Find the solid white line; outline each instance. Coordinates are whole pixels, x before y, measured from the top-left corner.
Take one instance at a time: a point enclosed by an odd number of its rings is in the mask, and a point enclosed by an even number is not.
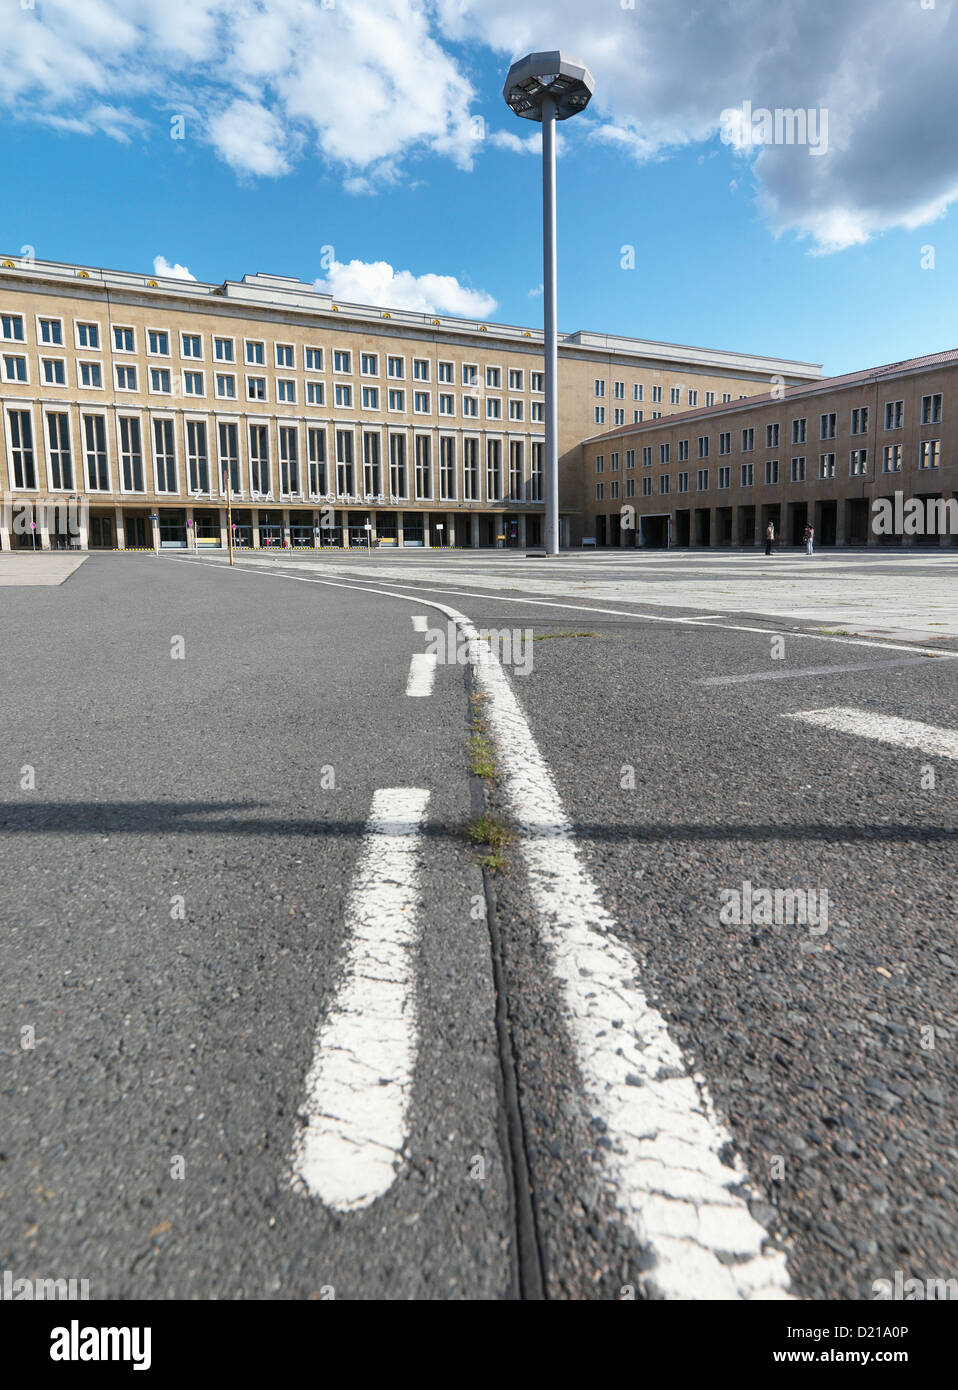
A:
[[[924,655],[890,661],[787,669],[700,679],[696,683],[702,686],[725,686],[753,682],[769,681],[818,676],[826,676],[900,667],[927,663],[934,658]],[[945,661],[956,659],[956,654],[943,652],[938,654],[939,659]]]
[[[917,721],[882,715],[854,708],[834,707],[788,714],[785,717],[841,732],[872,739],[895,746],[917,750],[929,755],[958,760],[958,731]]]
[[[416,653],[412,654],[405,695],[413,697],[426,697],[432,694],[437,663],[437,653]]]
[[[331,1010],[317,1032],[303,1111],[308,1121],[293,1143],[292,1168],[309,1192],[339,1211],[349,1211],[368,1206],[392,1185],[407,1135],[407,1120],[417,1045],[412,956],[417,936],[419,850],[421,826],[429,796],[427,789],[395,788],[376,791],[345,916],[346,964]]]

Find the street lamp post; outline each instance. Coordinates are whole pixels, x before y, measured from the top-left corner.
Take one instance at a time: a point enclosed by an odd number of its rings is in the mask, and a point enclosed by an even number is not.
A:
[[[557,421],[556,234],[555,150],[555,121],[567,119],[586,108],[594,90],[594,80],[588,68],[578,61],[558,51],[530,54],[511,66],[503,90],[504,99],[515,115],[542,123],[543,213],[543,256],[545,427],[543,473],[545,512],[545,551],[551,556],[559,553]]]

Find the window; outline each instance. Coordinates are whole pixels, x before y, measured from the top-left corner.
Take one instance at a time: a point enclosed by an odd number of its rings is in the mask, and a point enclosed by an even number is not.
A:
[[[280,485],[282,494],[287,496],[299,493],[298,437],[296,428],[292,426],[279,426]]]
[[[680,398],[681,388],[677,387],[670,388],[670,404],[676,405],[680,404]]]
[[[605,424],[605,408],[597,405],[594,409],[594,422],[598,424]]]
[[[730,403],[732,400],[732,394],[727,392],[722,394],[722,403]],[[714,391],[706,394],[711,397],[711,400],[707,401],[708,404],[714,404]]]
[[[942,393],[936,393],[923,396],[921,406],[921,425],[940,423],[942,416]]]
[[[822,414],[820,418],[820,439],[832,439],[836,438],[837,416],[834,412],[827,414]]]
[[[617,500],[619,497],[619,483],[617,480],[610,483],[610,500]]]
[[[627,470],[635,468],[635,449],[627,449],[625,455],[625,467]]]
[[[642,451],[642,467],[650,467],[652,460],[652,446],[643,446]]]
[[[754,428],[742,429],[741,451],[745,452],[754,450]]]
[[[509,420],[516,421],[522,422],[523,418],[523,400],[513,399],[509,401]]]
[[[14,488],[36,490],[36,476],[31,414],[27,411],[10,409],[8,415]]]
[[[22,356],[3,354],[4,380],[8,382],[27,382],[27,359]]]
[[[677,476],[677,491],[680,493],[687,493],[689,489],[689,475],[688,471],[680,471]]]
[[[66,374],[64,358],[43,358],[42,362],[43,382],[47,385],[66,385]]]
[[[171,390],[171,374],[169,368],[150,368],[150,393],[170,394]]]
[[[544,402],[540,401],[532,401],[530,404],[530,420],[534,422],[544,423]]]
[[[334,350],[334,371],[338,373],[351,373],[352,369],[351,358],[351,352],[347,350]]]
[[[275,365],[279,368],[293,368],[295,364],[294,347],[289,344],[282,344],[278,343],[274,345],[275,351]]]
[[[178,491],[177,483],[174,438],[174,423],[172,419],[154,419],[153,424],[154,454],[157,492],[174,493]]]
[[[715,391],[706,391],[706,406],[712,406],[715,404]],[[723,401],[727,401],[732,398],[729,396],[723,396]]]
[[[940,465],[940,439],[921,441],[919,449],[919,469],[937,469]]]
[[[159,330],[148,330],[147,337],[147,350],[149,355],[169,356],[169,336],[167,332]]]
[[[530,390],[534,393],[540,393],[544,392],[544,373],[535,371],[530,372]]]
[[[501,442],[497,440],[487,440],[486,479],[487,491],[486,495],[489,502],[501,499]]]
[[[804,482],[806,475],[806,462],[805,457],[800,456],[791,458],[791,471],[790,475],[792,483],[799,482]]]
[[[305,370],[310,371],[323,371],[323,352],[322,348],[316,347],[306,347],[304,351],[305,353]]]
[[[351,430],[336,430],[337,493],[341,496],[349,496],[354,494],[354,469],[353,434]]]
[[[234,343],[232,339],[223,337],[214,337],[213,341],[214,347],[214,357],[217,362],[232,363],[235,361],[234,350]]]
[[[72,490],[74,485],[72,457],[70,444],[69,421],[67,413],[47,413],[46,420],[51,485],[54,490]]]
[[[501,389],[501,370],[499,367],[487,366],[485,376],[487,388]]]
[[[266,377],[251,376],[246,377],[247,387],[247,399],[254,401],[266,401],[267,397],[266,384]]]
[[[21,342],[25,341],[24,334],[24,323],[22,315],[4,314],[0,316],[0,327],[2,327],[2,336],[4,340]]]
[[[473,437],[463,438],[463,500],[479,500],[479,441]]]
[[[532,447],[532,455],[531,470],[529,482],[529,500],[537,502],[542,500],[542,477],[543,455],[544,445],[540,442],[533,442]]]
[[[618,471],[619,467],[619,453],[614,451],[610,455],[610,471]]]
[[[390,467],[390,490],[391,496],[402,500],[408,496],[408,487],[406,453],[406,436],[401,434],[390,434],[389,439]]]
[[[277,389],[277,401],[284,403],[295,403],[296,399],[296,384],[294,379],[278,378],[276,383]]]
[[[265,344],[261,341],[248,341],[246,343],[246,360],[247,364],[260,366],[265,365]]]
[[[121,352],[133,352],[135,349],[134,330],[130,327],[117,327],[113,327],[114,349]]]
[[[885,404],[884,421],[884,428],[887,430],[903,428],[904,416],[904,404],[902,400],[888,402]]]
[[[883,472],[900,472],[902,469],[902,445],[900,444],[885,445],[883,449]]]
[[[652,399],[653,403],[662,403],[662,386],[653,386],[652,391]]]
[[[211,493],[210,485],[206,426],[204,422],[188,420],[186,424],[187,442],[187,455],[189,486],[189,493]]]
[[[181,357],[185,358],[198,360],[202,358],[202,344],[200,335],[183,333],[181,336]]]
[[[850,451],[850,465],[849,470],[850,476],[862,476],[868,472],[868,456],[867,449],[858,449]]]
[[[709,436],[700,436],[697,441],[698,456],[700,459],[709,457]]]
[[[137,418],[120,416],[119,420],[121,485],[123,491],[144,492],[145,488],[141,443],[140,422]]]
[[[642,497],[648,497],[652,495],[652,480],[651,476],[646,476],[642,478]]]
[[[205,390],[204,373],[200,371],[185,371],[183,374],[183,387],[184,395],[189,396],[201,396],[205,395]]]
[[[306,392],[307,404],[315,406],[323,406],[325,403],[325,383],[311,380],[306,382]],[[374,408],[378,409],[378,388],[375,392],[377,400],[377,404]]]
[[[662,412],[653,410],[650,417],[654,420],[660,419],[662,415]]]
[[[613,390],[614,398],[618,400],[624,399],[625,393],[625,383],[622,381],[614,381],[613,386]]]
[[[62,346],[63,342],[62,319],[39,318],[39,340],[42,344]]]
[[[216,396],[221,399],[236,399],[236,376],[231,374],[217,373],[215,378],[216,388]]]
[[[595,484],[595,499],[600,501],[604,499],[604,483],[600,482]]]
[[[709,470],[706,468],[697,470],[697,491],[707,491],[709,484]]]
[[[395,356],[387,356],[387,376],[394,379],[404,379],[404,358]]]
[[[867,433],[868,427],[868,407],[862,407],[851,410],[851,426],[850,431],[852,435],[855,435]]]
[[[660,444],[660,463],[663,464],[669,463],[670,459],[670,444],[668,442]]]
[[[523,474],[524,454],[522,441],[512,440],[509,446],[509,463],[508,496],[509,500],[522,500],[523,490]]]
[[[765,461],[765,481],[766,485],[773,485],[779,483],[779,464],[777,460]]]
[[[336,407],[347,408],[351,408],[353,403],[352,385],[343,383],[335,383],[334,388],[334,403]]]
[[[642,401],[644,394],[644,388],[642,384],[633,384],[633,401]]]
[[[450,361],[440,361],[438,364],[438,379],[440,383],[455,384],[455,364]]]
[[[438,397],[438,406],[439,414],[450,416],[455,414],[455,396],[451,393],[440,393]]]
[[[802,417],[792,420],[792,444],[806,443],[807,417]]]
[[[501,399],[494,397],[486,397],[486,419],[502,419],[502,404]]]
[[[413,396],[413,407],[414,413],[420,413],[425,414],[431,412],[431,403],[430,392],[426,391],[414,391]]]
[[[626,490],[625,495],[627,498],[631,498],[635,496],[635,478],[626,479]]]
[[[413,380],[419,381],[428,382],[430,378],[429,371],[429,363],[427,359],[417,359],[413,358]]]
[[[510,391],[523,391],[523,371],[520,369],[510,369],[508,375],[508,385]]]
[[[659,495],[667,495],[669,492],[670,482],[670,478],[668,474],[661,474],[659,477]]]
[[[365,352],[361,353],[360,366],[361,374],[367,376],[378,376],[379,372],[378,361],[378,354]]]
[[[429,436],[417,434],[414,439],[415,467],[415,494],[417,499],[432,499],[431,440]]]
[[[380,438],[378,432],[372,432],[366,431],[363,435],[364,491],[366,497],[375,497],[379,495],[381,490],[380,469]]]
[[[826,479],[835,477],[835,467],[836,455],[833,453],[825,453],[820,455],[819,464],[819,475],[820,479]]]
[[[403,389],[397,388],[391,388],[388,392],[388,409],[391,411],[401,412],[405,410],[405,393]]]
[[[604,455],[598,454],[595,459],[595,472],[600,473],[604,471]]]
[[[231,494],[241,493],[241,482],[238,452],[238,426],[231,422],[220,422],[218,428],[219,458],[220,467],[219,479],[222,490]]]
[[[95,323],[89,323],[77,322],[76,327],[76,341],[79,348],[98,350],[100,345],[99,332],[99,326]]]
[[[690,388],[687,395],[688,405],[696,408],[697,404],[698,391]]]
[[[741,465],[740,470],[740,485],[743,487],[752,487],[754,480],[754,464],[750,462]]]
[[[249,429],[249,450],[251,485],[251,493],[265,496],[271,493],[271,482],[267,425],[261,424],[250,424]]]
[[[314,497],[327,493],[326,463],[326,437],[324,429],[317,427],[307,427],[307,450],[309,494]]]
[[[83,417],[85,455],[87,478],[87,488],[91,491],[110,491],[110,483],[107,454],[105,417],[101,415],[89,415]]]
[[[778,448],[779,444],[779,423],[771,423],[766,425],[766,448]]]
[[[600,398],[605,396],[605,380],[595,379],[594,382],[594,396]]]
[[[362,386],[362,403],[363,409],[373,411],[379,411],[380,392],[378,387],[370,386]],[[310,383],[310,385],[322,385],[322,383]]]
[[[725,455],[731,453],[731,432],[726,431],[719,434],[719,455]]]
[[[137,388],[136,368],[132,366],[116,366],[116,381],[117,389],[124,390],[135,391]]]
[[[717,485],[719,489],[726,489],[730,487],[730,483],[731,471],[730,466],[722,466],[718,468]]]

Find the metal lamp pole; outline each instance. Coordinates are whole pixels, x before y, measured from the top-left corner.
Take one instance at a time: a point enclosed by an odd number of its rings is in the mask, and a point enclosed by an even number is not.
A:
[[[555,121],[567,119],[587,107],[594,89],[594,79],[583,63],[558,51],[531,54],[511,66],[503,90],[504,99],[516,115],[542,123],[543,276],[544,316],[543,348],[545,397],[543,487],[546,554],[559,554],[557,313]]]

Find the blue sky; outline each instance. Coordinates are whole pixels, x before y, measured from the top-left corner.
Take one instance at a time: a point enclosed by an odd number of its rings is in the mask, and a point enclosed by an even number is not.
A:
[[[596,73],[596,96],[588,114],[565,124],[559,166],[560,326],[821,361],[831,373],[957,345],[955,214],[958,162],[939,132],[948,111],[916,103],[910,94],[956,58],[950,3],[929,14],[896,3],[883,17],[886,30],[909,18],[875,60],[875,99],[866,113],[845,87],[840,54],[864,40],[885,0],[849,1],[843,30],[825,5],[794,5],[804,23],[783,32],[760,4],[738,36],[740,68],[718,84],[711,73],[731,34],[724,20],[676,43],[673,4],[612,5],[580,31],[582,5],[558,3],[543,26],[542,8],[515,1],[299,0],[224,5],[223,0],[90,0],[82,15],[40,0],[34,12],[11,7],[0,43],[0,100],[8,109],[2,157],[8,196],[0,207],[0,245],[9,253],[31,245],[39,258],[151,271],[157,255],[207,281],[263,270],[323,281],[341,297],[405,303],[519,323],[540,323],[539,159],[525,147],[538,128],[516,119],[501,102],[501,85],[511,57],[536,47],[575,45]],[[819,158],[803,146],[742,148],[722,140],[719,112],[753,105],[828,108],[830,148]],[[307,37],[325,36],[309,64],[303,58],[304,13],[312,8]],[[622,247],[634,247],[635,269],[622,268]],[[170,122],[184,118],[184,139],[171,139]]]

